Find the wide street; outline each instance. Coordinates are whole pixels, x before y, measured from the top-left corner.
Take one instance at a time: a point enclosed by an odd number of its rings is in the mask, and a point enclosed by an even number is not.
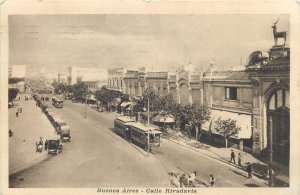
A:
[[[71,134],[72,138],[70,143],[65,143],[62,153],[55,155],[40,163],[16,175],[10,179],[10,187],[60,187],[62,188],[89,187],[171,187],[168,172],[181,172],[190,173],[195,170],[198,174],[197,177],[207,184],[211,173],[216,177],[216,187],[222,187],[231,186],[236,187],[259,186],[265,186],[264,182],[256,178],[251,179],[247,179],[245,172],[202,155],[188,148],[179,145],[170,141],[163,139],[161,148],[155,150],[150,156],[142,149],[126,141],[112,131],[113,125],[113,116],[106,113],[101,113],[88,107],[86,120],[84,116],[84,104],[76,103],[65,101],[63,109],[55,109],[55,112],[59,113],[71,129]]]

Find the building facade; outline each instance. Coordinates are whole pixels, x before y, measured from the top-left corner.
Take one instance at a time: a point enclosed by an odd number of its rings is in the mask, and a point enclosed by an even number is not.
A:
[[[271,148],[271,149],[274,154],[274,160],[287,164],[289,163],[290,143],[290,48],[284,45],[275,45],[266,53],[259,51],[253,52],[250,56],[247,65],[247,72],[249,72],[251,80],[253,84],[253,136],[254,134],[253,146],[254,152],[265,151]]]
[[[211,133],[214,139],[222,138],[223,139],[215,129],[215,122],[220,118],[224,120],[229,118],[235,120],[237,125],[241,128],[237,135],[233,136],[231,141],[235,144],[239,146],[240,149],[248,150],[252,150],[252,146],[251,142],[252,136],[252,125],[253,103],[253,87],[252,83],[250,79],[250,75],[245,71],[224,71],[222,72],[212,72],[204,73],[203,84],[204,94],[203,99],[204,105],[206,105],[210,108],[211,112],[211,119],[202,126],[202,130]]]
[[[171,93],[178,103],[185,104],[196,103],[200,104],[202,101],[202,91],[201,79],[202,77],[200,72],[195,70],[193,65],[189,64],[190,65],[184,66],[175,73],[146,71],[145,68],[141,68],[137,71],[133,70],[129,70],[122,68],[108,69],[108,75],[107,88],[112,90],[116,90],[128,95],[128,96],[132,98],[137,97],[141,97],[146,89],[151,87],[157,91],[160,95],[164,96]]]
[[[201,126],[203,130],[213,135],[219,136],[214,127],[214,122],[219,118],[230,118],[236,120],[241,130],[237,135],[232,137],[232,141],[238,145],[242,149],[258,154],[268,155],[271,144],[274,155],[274,160],[286,164],[289,162],[290,140],[290,117],[289,113],[290,105],[290,48],[284,45],[278,46],[274,45],[268,52],[256,51],[250,55],[244,71],[210,72],[204,73],[203,82],[203,103],[211,108],[211,120]]]

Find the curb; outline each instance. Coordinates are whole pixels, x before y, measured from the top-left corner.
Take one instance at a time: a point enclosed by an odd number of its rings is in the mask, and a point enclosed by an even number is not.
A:
[[[177,142],[176,141],[171,139],[163,138],[164,139],[172,142],[182,146],[186,148],[190,149],[196,152],[200,153],[205,156],[206,156],[215,160],[217,160],[225,164],[229,165],[245,172],[246,172],[246,171],[238,166],[231,163],[228,163],[228,162],[224,160],[213,156],[202,152],[191,147],[185,145],[181,143]],[[258,173],[253,173],[253,177],[254,176],[258,179],[265,181],[267,181],[267,180],[259,178],[257,177],[264,177],[264,176]]]
[[[51,157],[50,155],[46,154],[45,154],[41,156],[32,161],[25,164],[21,166],[10,171],[9,172],[9,177],[11,177],[17,174],[30,168],[36,164],[44,161]]]

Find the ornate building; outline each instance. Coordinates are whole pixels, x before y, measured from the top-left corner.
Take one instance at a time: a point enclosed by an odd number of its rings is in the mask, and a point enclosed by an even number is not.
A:
[[[287,164],[289,161],[290,141],[290,48],[284,45],[279,46],[275,45],[265,54],[260,51],[253,52],[249,58],[247,66],[247,72],[249,72],[251,80],[253,84],[253,136],[254,134],[253,146],[254,152],[258,152],[270,148],[271,144],[274,152],[274,160],[276,160]]]
[[[108,81],[107,85],[108,89],[121,91],[123,93],[129,95],[129,97],[140,97],[148,87],[151,87],[158,91],[160,95],[164,96],[171,93],[176,100],[180,103],[184,105],[194,103],[202,104],[202,96],[201,89],[202,91],[201,79],[202,77],[200,72],[196,69],[194,65],[190,63],[190,64],[181,67],[176,73],[160,72],[154,72],[146,71],[145,68],[141,68],[137,71],[129,70],[121,68],[113,69],[108,69]]]
[[[204,73],[203,84],[204,95],[203,98],[204,104],[211,108],[211,120],[202,126],[202,129],[217,137],[221,137],[214,129],[214,122],[218,117],[236,119],[237,125],[241,127],[241,131],[237,135],[232,137],[232,142],[239,145],[240,149],[251,150],[256,154],[269,154],[270,150],[274,153],[274,160],[285,164],[289,164],[290,138],[290,48],[284,44],[282,45],[276,45],[277,40],[274,45],[268,52],[258,51],[253,52],[249,57],[244,71],[218,72]]]

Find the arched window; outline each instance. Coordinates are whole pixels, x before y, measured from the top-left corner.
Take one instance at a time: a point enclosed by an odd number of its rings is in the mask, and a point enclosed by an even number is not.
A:
[[[275,91],[272,95],[269,100],[269,105],[268,109],[271,110],[277,110],[278,108],[282,108],[284,107],[289,108],[290,106],[290,99],[289,101],[290,96],[289,91],[288,91],[284,89],[280,89],[280,90]]]

